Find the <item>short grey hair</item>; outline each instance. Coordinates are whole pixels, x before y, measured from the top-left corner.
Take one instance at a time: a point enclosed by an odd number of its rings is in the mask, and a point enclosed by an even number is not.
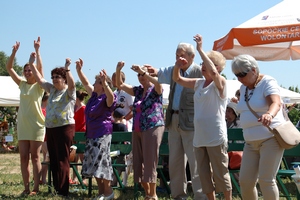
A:
[[[233,58],[231,65],[232,72],[235,74],[246,72],[248,72],[252,69],[256,69],[257,73],[259,73],[259,67],[257,62],[255,58],[250,55],[245,54],[241,54]]]
[[[195,53],[195,50],[193,45],[188,43],[179,43],[177,47],[177,50],[182,50],[186,52],[187,52],[187,53],[189,56],[193,55],[194,57]]]

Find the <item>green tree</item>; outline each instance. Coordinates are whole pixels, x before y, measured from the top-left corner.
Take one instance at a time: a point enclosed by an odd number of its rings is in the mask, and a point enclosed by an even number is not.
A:
[[[9,56],[8,56],[2,51],[0,51],[0,76],[9,76],[9,75],[6,69],[6,64],[9,58]],[[23,69],[23,67],[18,65],[17,63],[17,59],[15,57],[14,61],[14,65],[13,67],[14,69],[18,75],[22,75]]]

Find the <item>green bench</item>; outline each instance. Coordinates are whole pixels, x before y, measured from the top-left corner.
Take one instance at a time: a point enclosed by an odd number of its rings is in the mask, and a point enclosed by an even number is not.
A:
[[[244,139],[242,129],[238,128],[240,129],[229,129],[227,130],[228,140],[228,152],[233,151],[243,151],[244,145]],[[239,184],[234,175],[234,174],[239,173],[240,170],[238,169],[229,169],[229,172],[232,184],[236,189],[238,193],[239,196],[241,193]]]

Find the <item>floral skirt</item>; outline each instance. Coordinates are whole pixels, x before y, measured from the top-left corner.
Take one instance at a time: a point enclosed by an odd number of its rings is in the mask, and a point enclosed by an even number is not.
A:
[[[87,177],[93,177],[109,180],[113,180],[113,172],[110,154],[110,147],[112,135],[108,134],[103,136],[99,138],[87,139],[82,167],[82,173],[81,171],[82,176]]]

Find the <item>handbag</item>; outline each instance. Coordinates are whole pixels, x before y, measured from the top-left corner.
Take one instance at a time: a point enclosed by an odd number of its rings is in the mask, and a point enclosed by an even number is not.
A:
[[[276,139],[282,148],[287,149],[293,148],[294,147],[298,145],[300,141],[300,134],[298,130],[290,120],[284,122],[275,128],[272,129],[272,133],[273,133]]]
[[[231,170],[236,170],[240,169],[243,153],[243,151],[231,151],[229,152],[228,153],[229,161],[228,168]]]
[[[267,127],[271,133],[272,132],[274,135],[274,136],[281,147],[285,149],[290,149],[296,146],[300,143],[300,134],[298,130],[294,125],[289,119],[287,113],[282,109],[283,114],[286,120],[286,121],[282,123],[273,129],[268,126]],[[248,98],[245,98],[247,105],[250,111],[258,118],[260,117],[250,106],[248,102]]]

